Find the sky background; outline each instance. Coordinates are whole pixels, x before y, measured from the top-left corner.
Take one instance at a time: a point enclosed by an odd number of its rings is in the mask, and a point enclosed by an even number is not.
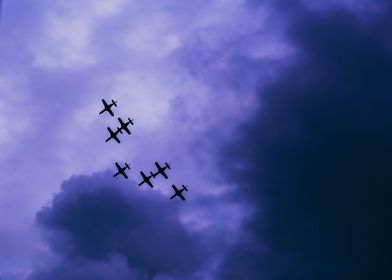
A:
[[[390,279],[391,242],[392,112],[392,5],[390,1],[346,0],[302,1],[242,0],[182,1],[70,0],[49,1],[4,0],[1,9],[0,38],[0,280],[99,279],[151,279],[155,280],[200,279],[292,279]],[[99,114],[102,98],[118,100],[114,116],[135,119],[132,136],[120,135],[122,143],[106,142],[108,126],[115,127],[117,118]],[[140,171],[153,171],[155,161],[172,163],[169,180],[157,179],[155,188],[139,187]],[[130,179],[113,178],[115,161],[131,163]],[[187,202],[171,199],[171,184],[188,184]]]

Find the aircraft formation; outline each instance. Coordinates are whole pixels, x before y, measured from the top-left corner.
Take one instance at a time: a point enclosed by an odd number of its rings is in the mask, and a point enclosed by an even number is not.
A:
[[[160,176],[168,180],[167,170],[171,170],[171,165],[166,162],[162,167],[157,161],[155,164],[156,172],[150,171],[148,176],[142,171],[139,172],[143,180],[137,186],[141,186],[144,184],[148,185],[151,188],[155,188],[152,180]],[[134,126],[134,120],[128,117],[127,121],[125,123],[119,116],[118,121],[118,125],[114,131],[111,127],[106,127],[109,133],[109,137],[104,141],[107,142],[113,140],[120,144],[121,142],[117,134],[123,134],[123,130],[129,135],[131,135],[131,130],[127,127],[130,125]],[[126,171],[131,170],[130,163],[124,163],[124,166],[122,166],[117,162],[115,162],[115,167],[117,168],[117,172],[112,176],[115,177],[122,175],[125,179],[129,179],[128,175]],[[111,100],[112,101],[109,105],[103,98],[102,103],[104,107],[99,113],[100,115],[106,113],[110,114],[110,116],[114,117],[113,107],[117,107],[117,101]],[[176,185],[172,184],[172,188],[175,193],[169,198],[172,199],[177,196],[184,201],[186,200],[183,194],[183,191],[188,191],[188,186],[182,184],[182,189],[178,189]]]

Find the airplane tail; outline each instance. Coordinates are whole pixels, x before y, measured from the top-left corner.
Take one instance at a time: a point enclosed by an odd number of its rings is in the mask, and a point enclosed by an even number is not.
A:
[[[125,166],[129,169],[130,169],[130,165],[127,163],[125,163]]]
[[[183,185],[181,186],[187,191],[188,191],[187,186]]]
[[[171,169],[170,164],[169,165],[166,161],[165,164],[168,169]]]
[[[112,102],[115,107],[117,107],[117,101],[114,101],[112,98]]]
[[[156,178],[156,175],[152,172],[150,170],[150,175],[154,178]]]

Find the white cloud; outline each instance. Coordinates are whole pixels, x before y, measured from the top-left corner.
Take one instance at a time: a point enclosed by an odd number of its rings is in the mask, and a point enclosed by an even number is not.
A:
[[[0,103],[0,148],[3,148],[5,153],[11,152],[5,148],[7,144],[17,141],[24,132],[30,131],[31,119],[30,115],[32,111],[28,110],[18,110],[18,108],[25,108],[25,105],[31,102],[30,94],[27,89],[22,78],[20,77],[12,77],[8,75],[0,75],[0,90],[1,94]],[[5,156],[4,152],[3,156]]]
[[[34,65],[37,67],[51,69],[62,69],[75,70],[84,69],[96,65],[98,59],[94,51],[94,47],[91,43],[91,37],[95,29],[100,22],[119,13],[124,2],[123,0],[100,1],[84,0],[76,1],[58,2],[55,4],[48,2],[48,9],[43,16],[45,16],[43,30],[39,33],[40,39],[34,42],[31,47],[34,57]]]

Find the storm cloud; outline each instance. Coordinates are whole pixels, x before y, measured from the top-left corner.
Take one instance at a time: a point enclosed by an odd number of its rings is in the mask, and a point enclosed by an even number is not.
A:
[[[142,190],[133,183],[122,183],[118,180],[113,179],[111,173],[98,173],[91,176],[76,176],[63,183],[60,192],[54,196],[51,205],[43,208],[37,215],[37,223],[40,228],[44,240],[48,245],[51,251],[56,257],[57,261],[45,262],[38,267],[31,275],[29,279],[97,279],[95,275],[101,274],[100,279],[110,279],[109,275],[117,275],[117,271],[124,274],[124,279],[129,279],[129,275],[138,275],[138,279],[147,279],[159,275],[165,275],[173,277],[190,277],[194,274],[204,269],[209,257],[209,251],[213,249],[209,240],[198,234],[190,233],[182,224],[179,219],[179,204],[169,200],[158,192],[151,190]]]
[[[392,250],[390,219],[392,148],[392,112],[392,49],[390,31],[392,15],[390,7],[383,3],[385,9],[365,14],[336,5],[332,8],[316,9],[293,5],[281,5],[281,11],[290,25],[287,34],[298,52],[296,63],[280,75],[276,82],[260,90],[259,97],[260,109],[254,120],[241,128],[241,141],[230,144],[226,154],[222,154],[222,161],[226,166],[228,180],[236,180],[241,198],[255,206],[255,216],[246,226],[246,231],[241,242],[228,255],[221,271],[221,279],[390,279],[391,275],[389,262]]]

